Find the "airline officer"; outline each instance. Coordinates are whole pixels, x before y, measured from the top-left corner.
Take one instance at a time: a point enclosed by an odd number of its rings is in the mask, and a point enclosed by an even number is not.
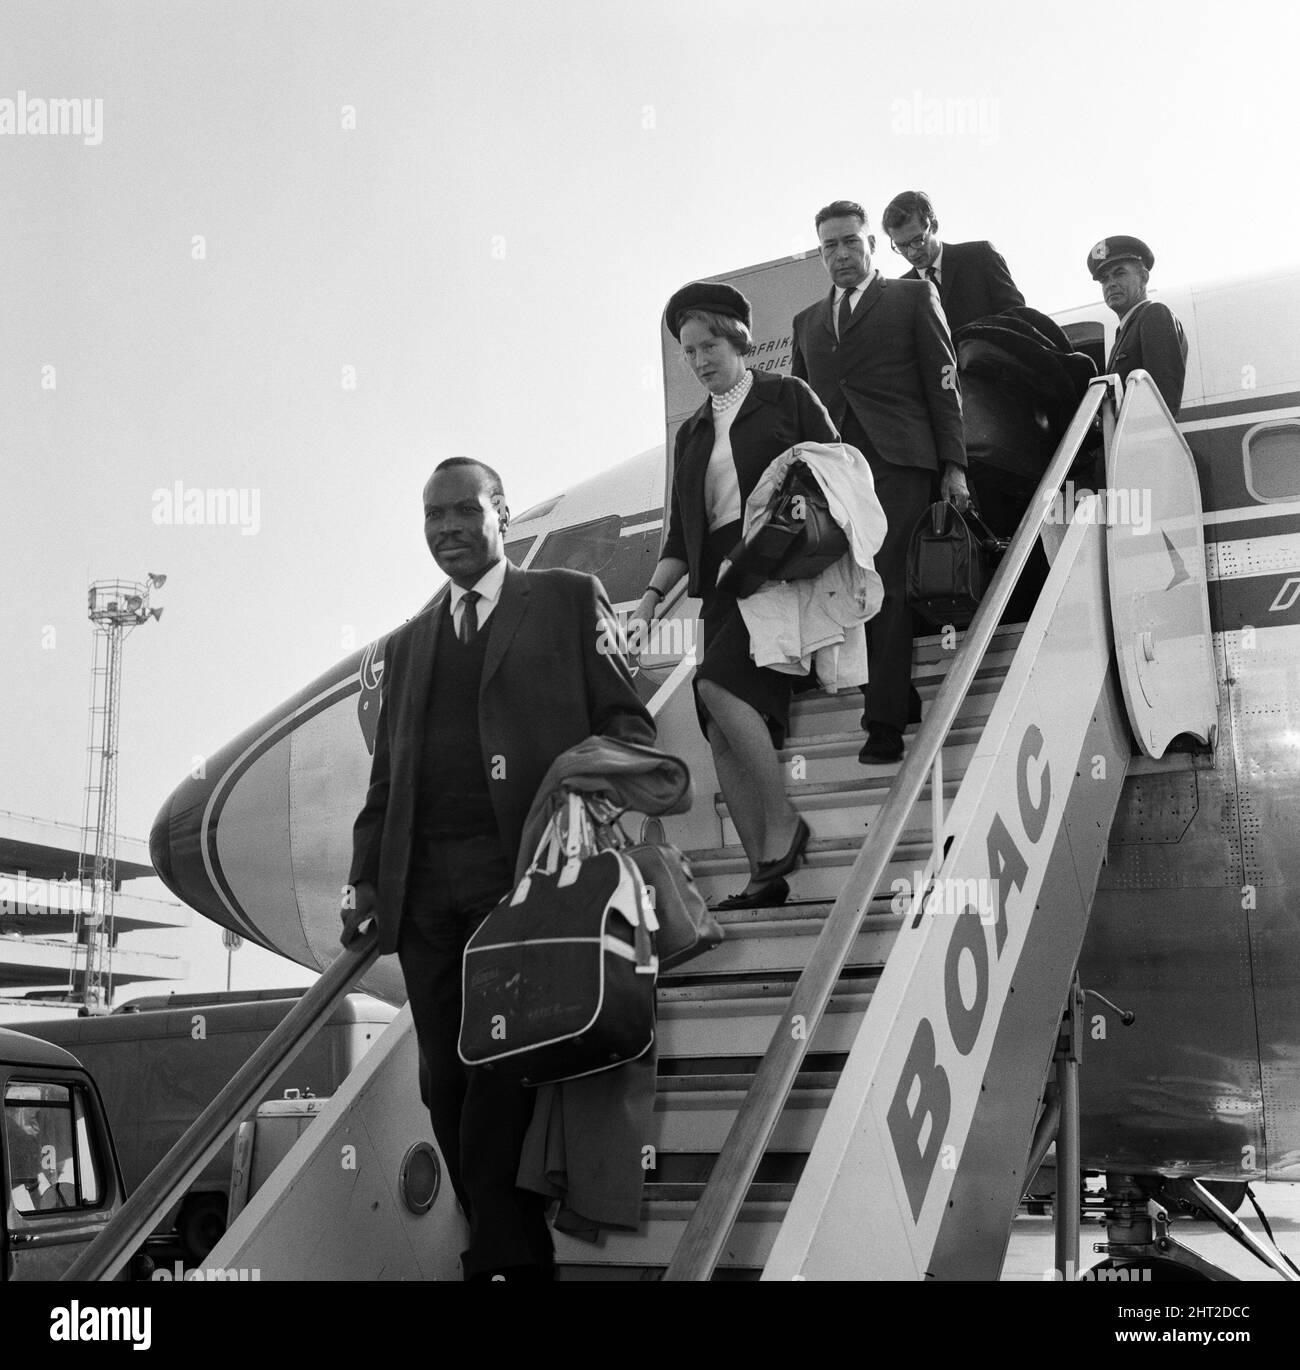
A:
[[[950,330],[954,333],[972,320],[1026,304],[1023,296],[1011,276],[1005,260],[987,240],[945,244],[938,238],[939,222],[929,197],[922,191],[906,191],[896,196],[886,207],[882,216],[882,227],[890,239],[893,250],[906,258],[913,268],[902,277],[906,280],[926,279],[936,286]]]
[[[1153,252],[1144,242],[1132,236],[1118,235],[1102,239],[1089,250],[1087,263],[1091,276],[1102,285],[1104,302],[1119,318],[1119,328],[1103,372],[1117,374],[1123,381],[1134,369],[1142,368],[1149,373],[1173,417],[1177,418],[1183,392],[1188,345],[1181,323],[1164,303],[1147,299],[1148,276],[1154,264]]]

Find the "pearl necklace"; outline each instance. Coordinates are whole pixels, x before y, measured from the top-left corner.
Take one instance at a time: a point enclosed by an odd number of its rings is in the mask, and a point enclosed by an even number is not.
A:
[[[711,394],[711,403],[714,413],[724,412],[741,403],[752,385],[752,373],[746,369],[741,380],[727,391],[721,394]]]

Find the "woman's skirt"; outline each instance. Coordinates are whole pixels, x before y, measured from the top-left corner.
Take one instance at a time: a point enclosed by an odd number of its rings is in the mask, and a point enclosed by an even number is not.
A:
[[[735,521],[707,535],[701,573],[703,607],[701,615],[703,655],[694,678],[696,712],[702,731],[708,736],[709,713],[699,695],[698,682],[707,679],[754,708],[766,722],[775,748],[783,746],[788,725],[789,707],[795,676],[756,666],[750,654],[750,637],[736,597],[714,585],[722,562],[742,535],[742,521]]]

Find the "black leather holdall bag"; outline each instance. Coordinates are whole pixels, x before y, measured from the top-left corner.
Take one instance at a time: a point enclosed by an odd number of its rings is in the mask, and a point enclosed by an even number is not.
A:
[[[688,858],[677,847],[666,840],[661,822],[655,817],[645,821],[641,842],[633,842],[615,816],[598,831],[610,833],[610,845],[622,851],[633,861],[652,896],[656,922],[655,947],[660,971],[675,967],[709,950],[724,940],[724,931],[696,885]]]
[[[916,523],[909,544],[906,579],[907,603],[931,624],[940,628],[950,625],[960,629],[969,626],[993,572],[1008,543],[991,532],[971,507],[963,514],[947,501],[932,504]]]
[[[850,550],[847,537],[832,515],[819,482],[803,461],[793,461],[763,514],[757,518],[720,568],[717,585],[740,598],[748,597],[769,581],[788,581],[814,578]]]

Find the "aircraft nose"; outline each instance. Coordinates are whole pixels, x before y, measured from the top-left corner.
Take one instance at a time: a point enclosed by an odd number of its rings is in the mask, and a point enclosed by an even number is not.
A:
[[[149,840],[150,859],[159,877],[172,893],[176,893],[172,869],[170,835],[170,820],[172,797],[169,796],[156,816],[150,831]]]
[[[166,798],[155,819],[149,835],[150,856],[158,876],[175,896],[206,917],[246,935],[249,930],[236,925],[217,892],[203,859],[201,846],[203,816],[212,788],[208,781],[188,778]]]
[[[364,715],[357,706],[368,690],[361,678],[362,655],[359,651],[203,759],[203,764],[180,782],[161,807],[150,832],[150,851],[157,873],[174,895],[207,919],[302,965],[318,968],[328,963],[337,944],[339,892],[350,863],[352,823],[366,793],[370,766]],[[370,695],[378,695],[378,673],[371,664],[366,671]]]

